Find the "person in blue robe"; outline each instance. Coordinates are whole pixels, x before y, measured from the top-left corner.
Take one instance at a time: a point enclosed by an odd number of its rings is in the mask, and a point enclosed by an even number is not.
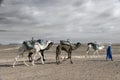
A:
[[[112,48],[111,43],[107,48],[106,52],[107,50],[106,55],[106,60],[111,59],[111,61],[113,61],[112,52]]]

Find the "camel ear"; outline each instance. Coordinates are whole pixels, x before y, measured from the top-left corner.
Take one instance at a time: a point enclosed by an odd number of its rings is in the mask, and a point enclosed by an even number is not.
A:
[[[55,43],[51,42],[49,44],[53,45]]]
[[[77,46],[81,45],[80,41],[79,43],[78,41]]]

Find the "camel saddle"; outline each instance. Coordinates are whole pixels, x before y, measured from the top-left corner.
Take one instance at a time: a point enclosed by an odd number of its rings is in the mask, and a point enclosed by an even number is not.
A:
[[[33,49],[35,42],[36,41],[31,41],[33,40],[29,41],[24,41],[23,43],[27,48],[27,49],[31,50],[29,49]]]
[[[96,50],[98,50],[99,46],[99,45],[94,43],[93,49],[94,48]]]
[[[46,43],[46,41],[42,39],[38,39],[37,42],[38,42],[42,45],[45,45]]]
[[[68,41],[62,40],[60,40],[60,44],[65,45],[70,45],[72,44]]]

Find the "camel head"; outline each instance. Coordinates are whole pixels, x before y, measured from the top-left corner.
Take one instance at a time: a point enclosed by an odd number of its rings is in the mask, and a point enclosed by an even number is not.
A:
[[[80,41],[79,43],[78,41],[75,45],[74,43],[72,47],[71,45],[72,50],[74,50],[80,47],[81,45]]]
[[[81,45],[81,43],[79,41],[76,45],[76,47],[80,47]]]
[[[48,50],[54,43],[51,41],[47,41],[48,45],[45,49],[46,50]]]

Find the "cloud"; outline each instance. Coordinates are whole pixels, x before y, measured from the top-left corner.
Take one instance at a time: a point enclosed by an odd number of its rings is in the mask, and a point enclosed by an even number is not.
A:
[[[8,30],[0,30],[0,32],[6,32]]]
[[[0,7],[1,5],[3,1],[4,0],[0,0]]]
[[[97,37],[98,39],[98,35],[104,37],[102,38],[107,37],[103,35],[116,34],[114,35],[118,37],[119,29],[120,31],[119,24],[120,26],[119,20],[120,20],[119,16],[120,10],[119,11],[120,5],[120,4],[118,0],[4,0],[4,6],[0,7],[0,30],[5,30],[14,32],[10,34],[14,35],[15,34],[16,34],[14,38],[16,39],[17,35],[20,36],[21,34],[21,39],[18,40],[21,40],[31,37],[31,36],[35,36],[36,38],[41,36],[42,37],[51,39],[55,39],[57,40],[63,38],[71,38],[74,40],[83,40],[83,41],[87,38],[97,39],[95,38]],[[3,35],[7,36],[7,32],[3,31],[0,31],[4,34]]]
[[[119,17],[120,15],[120,9],[119,11],[120,5],[120,1],[118,1],[114,2],[114,3],[113,16],[115,17]]]

